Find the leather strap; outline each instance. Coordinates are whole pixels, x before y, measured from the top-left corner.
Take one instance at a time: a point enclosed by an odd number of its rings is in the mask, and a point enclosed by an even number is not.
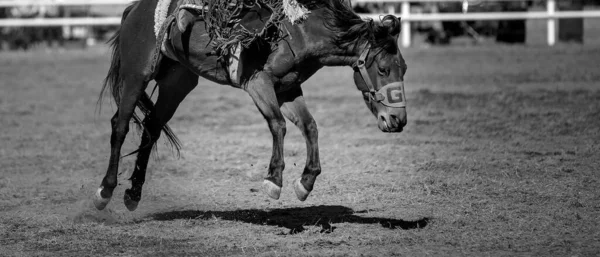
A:
[[[370,51],[370,44],[367,43],[359,58],[353,66],[354,69],[358,69],[364,83],[356,83],[357,89],[367,95],[372,100],[370,101],[380,102],[384,105],[389,107],[400,108],[406,106],[406,101],[403,82],[396,82],[390,83],[377,90],[370,77],[367,71],[366,60]]]
[[[366,83],[362,84],[357,84],[357,87],[360,91],[365,92],[369,92],[374,93],[375,89],[370,78],[366,68],[366,59],[370,51],[370,47],[369,44],[365,44],[365,50],[360,54],[359,58],[355,64],[355,66],[359,71],[363,80]]]

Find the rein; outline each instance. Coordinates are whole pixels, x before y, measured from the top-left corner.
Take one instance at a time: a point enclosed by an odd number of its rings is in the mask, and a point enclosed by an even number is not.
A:
[[[387,84],[378,90],[377,91],[367,71],[366,62],[367,57],[370,51],[370,45],[368,42],[359,58],[352,66],[355,71],[358,70],[365,84],[356,83],[357,89],[369,97],[370,100],[376,102],[380,102],[384,105],[390,107],[399,108],[406,107],[406,101],[404,87],[404,82],[395,82]]]

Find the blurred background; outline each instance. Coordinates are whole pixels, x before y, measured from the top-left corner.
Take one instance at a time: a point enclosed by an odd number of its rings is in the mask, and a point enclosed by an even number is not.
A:
[[[303,171],[306,149],[302,133],[288,122],[285,143],[285,192],[279,201],[268,200],[259,189],[269,164],[273,139],[263,118],[245,91],[200,79],[197,88],[188,95],[169,124],[184,144],[180,156],[171,151],[163,136],[149,165],[140,209],[130,213],[121,202],[135,164],[135,156],[121,159],[119,183],[111,204],[100,213],[90,202],[104,176],[110,155],[111,119],[117,108],[109,96],[98,99],[111,59],[106,41],[119,27],[121,13],[130,0],[0,0],[0,208],[0,256],[208,256],[508,256],[600,256],[600,89],[600,1],[582,0],[491,1],[435,0],[351,0],[354,7],[362,16],[376,19],[390,12],[402,17],[401,52],[409,67],[405,79],[408,121],[403,133],[381,133],[361,94],[354,85],[351,67],[325,67],[302,85],[308,107],[318,124],[322,172],[309,200],[300,203],[292,192],[293,182]],[[433,221],[423,229],[412,230],[382,228],[378,221],[413,221],[427,218]],[[121,154],[138,149],[141,133],[131,128]],[[306,230],[290,236],[289,222],[306,224]],[[331,222],[331,230],[316,225],[323,221]],[[93,223],[118,224],[114,226],[97,226]],[[152,94],[153,82],[145,91]]]
[[[497,1],[477,0],[473,1],[461,0],[386,0],[355,0],[351,2],[356,12],[364,16],[376,19],[383,14],[393,13],[401,17],[403,21],[402,46],[428,46],[432,45],[505,43],[512,44],[544,44],[553,45],[558,42],[585,43],[600,43],[600,19],[594,19],[600,17],[600,0],[507,0]],[[87,47],[106,41],[118,27],[122,11],[132,0],[0,0],[0,50],[25,50],[35,47]]]

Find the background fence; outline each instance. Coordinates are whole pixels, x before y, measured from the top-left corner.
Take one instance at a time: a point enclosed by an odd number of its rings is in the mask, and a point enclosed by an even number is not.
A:
[[[463,2],[463,5],[470,3],[463,0],[353,0],[353,4],[362,3],[392,3],[387,8],[386,13],[401,16],[402,22],[402,46],[407,47],[411,45],[411,22],[426,21],[459,21],[482,20],[514,20],[547,19],[547,45],[554,45],[556,41],[556,20],[566,18],[600,18],[600,10],[562,11],[556,11],[556,0],[546,0],[546,11],[509,12],[445,13],[411,13],[410,3],[443,2]],[[62,17],[50,18],[44,17],[21,19],[23,18],[8,18],[0,19],[0,27],[32,27],[55,26],[85,26],[108,25],[120,25],[120,16],[113,17]],[[31,6],[43,7],[48,6],[76,6],[85,5],[89,6],[106,5],[128,5],[133,0],[0,0],[0,7]],[[377,19],[384,13],[378,14],[361,14],[362,16]],[[396,8],[393,2],[400,5],[400,13]],[[478,3],[492,1],[490,0],[477,0]],[[521,0],[499,0],[503,1],[523,1]]]

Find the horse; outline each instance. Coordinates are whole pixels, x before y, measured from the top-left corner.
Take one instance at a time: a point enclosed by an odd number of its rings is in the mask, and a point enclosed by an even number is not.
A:
[[[124,202],[129,211],[135,211],[140,201],[148,162],[151,151],[162,131],[178,151],[181,144],[167,124],[186,95],[196,87],[200,77],[224,85],[228,85],[246,91],[266,121],[272,135],[272,154],[262,189],[270,198],[279,199],[283,183],[282,173],[284,169],[283,144],[286,131],[286,118],[302,131],[307,150],[307,157],[302,176],[293,182],[295,194],[300,201],[305,201],[313,189],[317,177],[321,172],[318,144],[317,124],[309,112],[303,96],[302,83],[324,66],[352,66],[354,83],[363,95],[364,102],[376,118],[379,129],[384,132],[401,132],[407,121],[404,87],[404,78],[407,66],[398,46],[398,36],[400,32],[400,21],[398,17],[387,15],[378,21],[363,19],[355,13],[345,0],[296,0],[308,10],[306,18],[299,22],[283,20],[281,24],[287,34],[268,47],[252,44],[241,53],[246,58],[240,59],[243,70],[239,83],[233,82],[225,66],[219,65],[220,59],[206,44],[210,39],[203,18],[185,19],[182,26],[172,26],[168,29],[170,34],[162,50],[159,65],[154,66],[157,41],[151,23],[158,0],[141,0],[130,5],[124,10],[120,29],[112,39],[112,60],[101,94],[107,89],[111,92],[117,106],[117,110],[111,120],[112,133],[110,139],[111,152],[107,171],[94,197],[95,208],[102,210],[109,202],[117,185],[117,176],[122,145],[129,130],[129,123],[132,118],[143,130],[134,170],[131,175],[131,188],[125,190]],[[157,82],[158,94],[155,103],[146,92],[146,88],[151,79]],[[136,106],[142,112],[144,119],[135,113]],[[178,11],[171,6],[169,12]]]

